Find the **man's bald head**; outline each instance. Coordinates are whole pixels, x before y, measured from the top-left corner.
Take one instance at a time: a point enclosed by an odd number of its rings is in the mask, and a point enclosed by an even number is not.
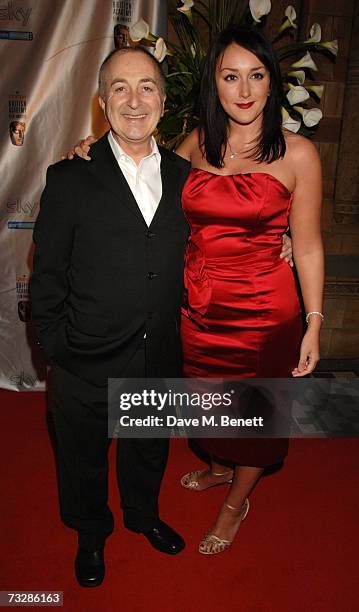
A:
[[[116,55],[133,53],[145,55],[152,62],[158,76],[158,88],[162,96],[165,97],[165,78],[160,64],[154,56],[141,46],[137,46],[135,47],[126,47],[114,50],[109,53],[100,66],[99,73],[98,82],[99,94],[102,99],[105,99],[106,89],[106,69],[112,58]]]

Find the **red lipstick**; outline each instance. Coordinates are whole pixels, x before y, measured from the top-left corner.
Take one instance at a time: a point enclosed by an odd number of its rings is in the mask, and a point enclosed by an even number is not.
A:
[[[251,107],[254,103],[254,101],[251,102],[238,104],[237,105],[238,107],[242,109],[247,109]]]

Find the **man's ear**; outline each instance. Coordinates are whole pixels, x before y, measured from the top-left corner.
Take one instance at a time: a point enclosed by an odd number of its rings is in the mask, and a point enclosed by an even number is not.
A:
[[[105,103],[104,99],[100,96],[99,95],[98,100],[99,104],[103,112],[105,113]]]
[[[163,117],[164,113],[166,98],[166,96],[164,96],[163,99],[162,108],[161,117]]]

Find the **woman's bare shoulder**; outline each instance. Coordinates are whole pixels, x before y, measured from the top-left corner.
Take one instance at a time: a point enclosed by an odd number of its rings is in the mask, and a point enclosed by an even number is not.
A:
[[[318,151],[316,145],[310,140],[308,138],[285,129],[283,129],[283,134],[285,139],[287,152],[287,156],[297,162],[303,159],[319,159]]]
[[[307,185],[308,180],[320,183],[321,178],[321,163],[319,153],[315,144],[305,136],[282,130],[286,141],[286,150],[285,159],[295,178],[296,185]]]
[[[180,156],[189,161],[193,159],[194,154],[199,151],[199,131],[196,127],[182,142],[176,149],[176,153]]]

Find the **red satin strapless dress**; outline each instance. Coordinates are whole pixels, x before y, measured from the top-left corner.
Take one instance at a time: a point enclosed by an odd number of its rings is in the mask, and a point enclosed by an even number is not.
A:
[[[264,378],[289,377],[298,362],[302,330],[301,310],[292,269],[285,261],[279,258],[282,246],[282,236],[288,226],[288,219],[292,196],[286,187],[271,174],[258,172],[246,174],[218,175],[196,168],[191,170],[183,191],[183,208],[191,230],[185,258],[185,291],[181,327],[184,358],[184,376],[194,378]],[[267,466],[281,461],[287,453],[288,443],[286,439],[208,439],[198,441],[201,447],[217,458],[241,465]]]

